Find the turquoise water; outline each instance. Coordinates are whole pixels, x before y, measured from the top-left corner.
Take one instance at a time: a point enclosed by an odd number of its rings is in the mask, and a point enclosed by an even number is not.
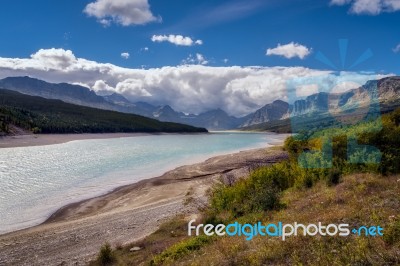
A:
[[[170,134],[164,135],[150,135],[110,139],[82,140],[55,145],[0,149],[0,233],[8,232],[39,224],[48,218],[51,214],[64,205],[102,194],[122,185],[134,183],[140,180],[157,176],[178,166],[202,161],[210,157],[236,151],[267,146],[283,140],[285,136],[281,135],[262,133],[213,133],[193,135]]]

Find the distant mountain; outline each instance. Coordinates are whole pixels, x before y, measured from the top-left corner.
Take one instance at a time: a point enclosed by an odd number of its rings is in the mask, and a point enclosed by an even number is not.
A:
[[[400,104],[400,77],[390,77],[379,80],[368,81],[364,86],[341,93],[330,93],[322,92],[310,95],[304,99],[296,100],[293,104],[289,104],[283,101],[278,100],[266,105],[250,115],[248,119],[241,125],[242,128],[249,127],[260,124],[265,126],[265,123],[287,119],[291,117],[306,116],[323,116],[332,113],[341,113],[345,111],[349,111],[369,106],[371,102],[379,102],[382,109],[392,109]],[[269,123],[275,127],[276,123]]]
[[[50,99],[58,99],[68,103],[121,112],[141,115],[147,117],[156,119],[160,121],[180,123],[186,124],[198,127],[204,127],[213,130],[222,130],[251,127],[277,121],[282,121],[290,117],[301,116],[323,115],[332,112],[340,112],[344,110],[350,110],[358,108],[362,105],[368,106],[370,98],[369,96],[374,88],[378,88],[376,98],[384,108],[390,108],[400,104],[400,77],[390,77],[379,80],[368,81],[366,84],[358,88],[341,93],[331,94],[323,92],[314,94],[294,102],[290,104],[280,100],[267,104],[253,113],[241,118],[230,116],[224,111],[220,109],[212,110],[199,114],[186,114],[175,110],[169,105],[156,106],[143,102],[132,102],[123,96],[117,93],[106,96],[99,96],[89,89],[78,85],[73,85],[65,83],[54,84],[28,77],[11,77],[0,80],[0,88],[3,88],[16,91],[33,96],[39,96]]]
[[[129,101],[124,97],[117,93],[107,96],[99,96],[93,91],[83,86],[64,83],[55,84],[46,82],[41,80],[29,77],[10,77],[0,80],[0,88],[16,91],[25,94],[33,96],[38,96],[49,99],[57,99],[68,103],[102,109],[118,111],[120,112],[137,114],[146,116],[150,116],[146,110],[142,110],[141,106],[137,106]]]
[[[390,77],[382,79],[378,81],[374,81],[377,82],[378,87],[380,100],[383,102],[390,102],[397,101],[400,97],[400,77],[396,76],[397,77]]]
[[[289,104],[285,102],[280,100],[277,100],[272,103],[268,104],[261,108],[251,115],[249,117],[242,125],[241,123],[241,127],[245,127],[253,125],[267,122],[276,120],[280,120],[285,118],[288,117],[289,105]]]
[[[213,130],[218,130],[233,129],[238,128],[243,121],[243,119],[237,118],[233,116],[229,116],[226,112],[220,109],[212,110],[202,113],[198,115],[190,114],[186,114],[173,110],[169,105],[165,105],[158,108],[153,112],[153,116],[161,121],[169,121],[203,127]]]
[[[152,114],[154,109],[156,109],[156,107],[150,104],[142,102],[137,102],[135,103],[131,102],[122,95],[117,93],[112,93],[114,94],[104,96],[100,96],[107,102],[112,105],[111,110],[116,110],[121,112],[137,114],[151,118],[153,118]]]
[[[0,88],[16,91],[25,94],[33,96],[38,96],[49,99],[57,99],[69,103],[110,110],[114,110],[117,108],[92,91],[85,87],[77,85],[73,85],[65,83],[55,84],[28,77],[9,77],[4,79],[0,80]]]
[[[198,115],[197,119],[198,118],[199,122],[196,124],[201,125],[199,124],[205,125],[206,128],[217,130],[230,129],[234,129],[239,127],[243,122],[245,118],[237,118],[233,116],[229,116],[226,112],[221,109],[215,109],[217,110],[212,110]]]
[[[31,96],[10,90],[0,89],[0,133],[9,133],[10,128],[17,127],[29,130],[35,133],[105,133],[128,132],[208,132],[203,128],[198,128],[186,125],[176,123],[164,122],[137,115],[99,109],[66,103],[60,100],[47,99],[36,96]]]
[[[178,112],[173,109],[168,105],[163,105],[165,106],[160,106],[155,108],[152,113],[153,117],[161,121],[169,121],[176,122],[182,119],[180,118],[186,115],[185,114],[180,112]]]
[[[171,122],[182,123],[194,126],[204,127],[216,130],[237,128],[240,124],[242,120],[229,116],[221,110],[216,113],[213,111],[198,115],[189,114],[187,115],[181,112],[177,112],[167,105],[161,106],[156,106],[143,102],[131,102],[123,96],[117,93],[106,96],[100,96],[86,87],[64,83],[56,84],[50,83],[30,77],[11,77],[0,80],[0,88],[16,91],[27,95],[43,97],[49,99],[57,99],[69,103],[96,108],[140,115],[166,122]]]
[[[113,94],[105,96],[103,96],[104,100],[110,103],[120,106],[129,107],[135,107],[135,105],[123,96],[122,95],[117,93],[113,93]]]

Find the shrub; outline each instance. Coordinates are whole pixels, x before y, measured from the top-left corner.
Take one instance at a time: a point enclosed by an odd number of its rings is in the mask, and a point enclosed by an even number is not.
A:
[[[101,248],[97,258],[97,262],[101,265],[109,265],[113,263],[116,259],[113,251],[110,244],[109,243],[105,243]]]
[[[207,221],[211,223],[215,223],[227,221],[244,216],[248,214],[277,209],[281,206],[279,200],[281,192],[294,184],[294,177],[299,174],[299,168],[292,165],[287,162],[282,162],[266,167],[262,167],[252,172],[249,178],[245,179],[240,179],[232,185],[221,183],[215,186],[210,195],[210,205],[207,211]]]

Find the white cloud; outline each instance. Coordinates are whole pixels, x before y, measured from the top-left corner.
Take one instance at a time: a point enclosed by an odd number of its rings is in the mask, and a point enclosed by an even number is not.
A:
[[[52,49],[41,49],[37,52],[31,55],[31,57],[34,62],[39,62],[44,64],[42,65],[44,69],[59,68],[68,67],[68,66],[77,62],[77,60],[71,50],[69,50],[50,48]]]
[[[274,48],[268,48],[266,52],[266,55],[271,56],[271,55],[275,55],[282,56],[289,59],[296,57],[303,59],[311,53],[311,49],[310,49],[305,46],[301,45],[297,43],[292,42],[284,45],[278,44],[278,46]]]
[[[108,85],[105,81],[101,80],[97,80],[92,87],[93,90],[96,91],[97,94],[102,95],[107,95],[111,94],[115,92],[115,88],[112,87]]]
[[[331,0],[330,4],[333,5],[340,5],[340,6],[349,4],[351,5],[350,9],[350,13],[358,14],[377,15],[381,13],[388,12],[394,12],[400,10],[400,0]]]
[[[170,34],[172,35],[153,35],[151,39],[154,42],[169,42],[176,45],[181,46],[185,46],[202,45],[203,43],[203,41],[202,40],[198,40],[194,41],[192,38],[183,36],[181,35],[176,35]]]
[[[207,65],[209,62],[202,54],[198,53],[196,53],[194,57],[191,53],[186,59],[182,61],[182,64],[186,65],[195,64],[203,65]]]
[[[121,52],[121,57],[124,59],[129,59],[130,55],[128,52],[123,52],[122,54]]]
[[[319,88],[317,84],[307,84],[305,85],[301,85],[296,87],[296,96],[299,97],[303,97],[316,93],[318,93],[318,90]]]
[[[109,26],[113,22],[124,26],[137,25],[143,25],[150,22],[159,21],[162,19],[156,17],[152,14],[148,0],[97,0],[94,2],[90,3],[85,7],[84,12],[89,16],[96,17],[99,23],[103,24],[105,26]]]
[[[395,53],[399,53],[400,51],[400,44],[399,44],[394,48],[393,49],[394,54]]]
[[[131,78],[122,81],[118,83],[115,89],[118,93],[123,94],[129,94],[134,95],[137,97],[146,97],[153,96],[141,85],[143,85],[142,80],[138,78],[137,79]]]
[[[100,19],[97,21],[105,27],[109,27],[111,24],[111,20],[105,19]]]
[[[353,89],[359,88],[359,87],[364,84],[359,84],[358,82],[350,81],[343,81],[332,88],[331,92],[334,93],[342,93],[350,90]]]
[[[204,65],[208,64],[209,62],[209,61],[205,59],[205,58],[202,54],[196,53],[196,59],[199,64]]]
[[[223,58],[223,61],[225,64],[228,63],[229,59],[225,58],[224,60]]]
[[[348,76],[354,73],[342,73],[339,77],[329,71],[315,70],[302,67],[242,67],[238,66],[220,67],[214,67],[202,65],[184,65],[173,67],[166,67],[147,69],[133,69],[120,67],[112,64],[102,63],[76,57],[70,50],[56,49],[42,49],[28,58],[0,58],[0,78],[11,76],[29,76],[45,80],[49,82],[59,82],[78,83],[89,87],[100,94],[119,92],[132,101],[144,101],[154,104],[170,104],[174,109],[187,113],[198,113],[213,109],[220,108],[232,115],[245,115],[270,102],[277,99],[288,100],[287,81],[303,77],[322,76],[322,83],[333,86],[338,79],[348,80]],[[372,74],[357,74],[356,79],[353,75],[351,80],[355,80],[362,85],[366,80],[378,78]],[[306,87],[301,95],[315,92],[315,88],[310,87],[308,92]],[[196,55],[196,59],[201,59]]]
[[[89,89],[91,89],[90,86],[84,83],[78,82],[74,82],[70,84],[81,86],[84,87],[85,87]]]
[[[357,14],[368,14],[375,15],[379,14],[382,10],[381,1],[379,0],[358,0],[352,3],[351,12]]]

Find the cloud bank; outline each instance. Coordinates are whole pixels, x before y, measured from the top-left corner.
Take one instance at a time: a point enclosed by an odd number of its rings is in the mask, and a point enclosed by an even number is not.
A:
[[[120,25],[124,26],[139,25],[143,25],[151,22],[160,21],[161,19],[160,17],[156,17],[152,14],[148,0],[95,0],[97,1],[88,4],[83,11],[85,13],[89,16],[97,18],[99,23],[103,24],[105,26],[109,26],[113,22]]]
[[[292,42],[284,45],[278,44],[278,46],[274,48],[268,48],[266,52],[267,57],[268,56],[276,55],[278,56],[282,56],[288,59],[290,59],[296,57],[303,59],[311,53],[311,49],[310,49],[303,45],[296,43]]]
[[[45,80],[49,82],[65,82],[79,84],[86,86],[100,94],[110,94],[116,91],[133,101],[144,101],[154,104],[170,104],[174,109],[187,113],[198,113],[213,109],[220,108],[232,115],[241,116],[249,113],[266,104],[278,99],[288,100],[287,82],[293,79],[322,76],[322,82],[328,86],[353,74],[352,80],[356,79],[359,84],[363,84],[366,80],[378,78],[372,74],[341,73],[340,77],[329,71],[315,70],[302,67],[242,67],[238,66],[222,67],[215,67],[200,65],[184,65],[172,67],[168,66],[160,68],[142,69],[135,69],[125,68],[106,63],[100,63],[75,56],[71,50],[53,49],[40,49],[28,58],[0,58],[0,78],[11,76],[29,76]],[[304,86],[299,89],[299,96],[306,96],[316,91],[315,86]]]
[[[364,14],[369,15],[378,15],[385,12],[395,12],[400,10],[400,0],[331,0],[330,5],[337,5],[341,6],[346,5],[351,5],[349,12],[360,15]]]

